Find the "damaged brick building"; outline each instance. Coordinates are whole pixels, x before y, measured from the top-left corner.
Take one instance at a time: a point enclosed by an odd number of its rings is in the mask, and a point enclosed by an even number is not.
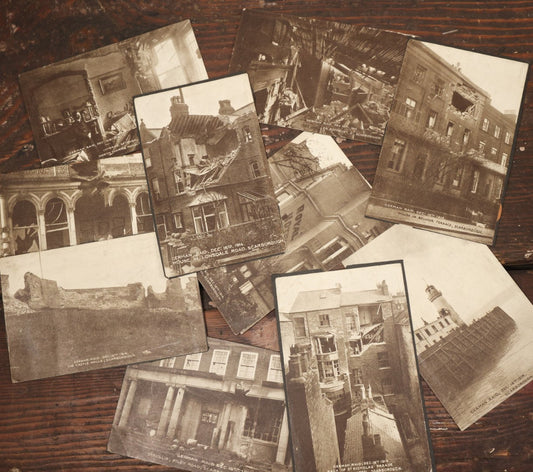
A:
[[[150,130],[141,121],[140,130],[147,176],[151,190],[157,229],[164,265],[169,274],[176,275],[193,266],[197,267],[214,262],[222,246],[234,243],[236,239],[244,244],[252,244],[266,240],[268,235],[281,234],[277,205],[273,195],[271,178],[267,167],[261,135],[252,103],[235,111],[229,100],[219,100],[219,115],[191,114],[180,89],[172,99],[170,106],[171,122],[161,130]],[[191,247],[198,247],[198,255],[190,251]]]
[[[296,470],[317,471],[333,469],[337,465],[354,464],[365,461],[388,461],[404,470],[425,471],[430,460],[429,451],[424,439],[425,427],[421,409],[413,406],[412,398],[420,393],[414,357],[414,353],[409,351],[412,339],[404,294],[391,295],[385,280],[374,290],[353,292],[338,285],[334,288],[299,292],[289,313],[280,313],[280,330],[285,363],[290,424],[292,433],[297,438],[302,455],[295,454]],[[325,435],[332,440],[323,444]]]
[[[500,208],[503,188],[509,166],[517,118],[515,112],[501,112],[492,105],[490,95],[461,72],[459,65],[452,66],[422,42],[411,40],[406,54],[395,100],[383,145],[373,193],[369,205],[368,215],[399,221],[395,210],[387,210],[389,203],[405,206],[406,211],[419,210],[432,217],[447,220],[463,226],[463,231],[475,231],[486,242],[490,242]],[[426,222],[408,220],[421,226]]]

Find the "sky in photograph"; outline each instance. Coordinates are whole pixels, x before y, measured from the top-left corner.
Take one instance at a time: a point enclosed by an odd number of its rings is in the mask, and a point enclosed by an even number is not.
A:
[[[528,67],[527,63],[492,56],[440,45],[424,42],[423,44],[436,53],[447,62],[452,65],[460,64],[461,72],[490,95],[492,105],[501,112],[511,111],[517,115],[519,110]]]
[[[299,143],[305,141],[312,154],[317,157],[318,157],[321,169],[338,163],[342,163],[351,168],[351,163],[342,150],[331,136],[324,135],[308,132],[303,132],[292,140],[295,143]]]
[[[137,97],[134,99],[136,113],[139,124],[142,118],[147,127],[153,129],[163,128],[169,124],[171,119],[169,110],[172,97],[179,95],[179,89],[183,91],[184,101],[189,107],[189,114],[218,116],[219,100],[230,100],[234,109],[238,109],[253,102],[253,96],[247,73],[237,75],[167,90]]]
[[[58,285],[66,289],[73,288],[95,288],[119,286],[124,286],[130,283],[142,282],[146,289],[151,284],[156,292],[164,292],[167,280],[163,273],[161,259],[155,233],[148,233],[98,242],[3,258],[0,259],[0,273],[9,275],[10,292],[12,296],[17,290],[24,287],[24,276],[25,272],[31,272],[40,277],[57,281]]]
[[[379,261],[400,260],[404,261],[413,324],[416,329],[424,324],[422,320],[430,322],[437,318],[437,312],[434,306],[428,299],[425,290],[428,285],[434,285],[467,323],[484,314],[483,310],[496,298],[505,293],[518,293],[516,285],[489,249],[484,245],[402,225],[395,225],[345,260],[345,265]]]
[[[385,280],[391,294],[405,291],[404,287],[403,274],[400,263],[377,265],[325,272],[317,272],[277,277],[275,283],[277,302],[279,312],[284,313],[289,312],[298,294],[303,291],[330,289],[340,284],[343,291],[350,292],[370,290],[376,290],[377,284]]]

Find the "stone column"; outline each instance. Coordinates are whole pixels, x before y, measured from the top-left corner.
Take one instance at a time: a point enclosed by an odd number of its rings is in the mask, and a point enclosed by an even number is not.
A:
[[[8,213],[6,204],[6,200],[4,195],[0,195],[0,230],[7,226],[8,222]]]
[[[183,387],[178,388],[173,408],[171,414],[167,433],[167,437],[173,439],[175,435],[184,395],[185,391]]]
[[[236,407],[237,411],[235,422],[235,428],[230,448],[230,450],[236,452],[240,451],[240,439],[242,436],[243,432],[248,409],[245,405],[241,405]]]
[[[284,465],[288,444],[289,436],[289,432],[287,414],[287,408],[284,406],[283,417],[279,437],[278,442],[278,446],[276,454],[276,462]]]
[[[221,433],[220,431],[220,436],[218,444],[218,449],[223,449],[224,447],[224,443],[228,425],[231,409],[231,403],[226,403],[225,402],[220,425]]]
[[[70,245],[72,246],[77,245],[76,227],[75,222],[74,210],[73,206],[69,205],[67,207],[67,219],[69,231],[69,235]]]
[[[137,386],[137,380],[132,379],[129,386],[124,404],[118,425],[119,428],[122,428],[126,426],[128,421],[129,415],[130,414]]]
[[[175,387],[171,386],[168,386],[168,389],[161,415],[159,424],[156,432],[156,436],[160,437],[164,436],[167,429],[172,402],[174,395]]]
[[[46,235],[46,224],[44,214],[44,210],[38,210],[38,232],[39,246],[41,250],[46,250],[47,248]]]
[[[136,210],[136,206],[135,202],[131,202],[129,203],[130,207],[131,223],[132,227],[132,234],[138,234],[137,215]]]

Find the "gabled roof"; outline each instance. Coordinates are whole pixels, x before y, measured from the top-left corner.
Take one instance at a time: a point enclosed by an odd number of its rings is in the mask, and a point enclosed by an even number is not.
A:
[[[367,291],[350,292],[346,292],[341,294],[341,306],[352,305],[360,305],[391,301],[391,295],[384,295],[381,291],[377,290],[365,290]]]
[[[333,289],[317,290],[300,292],[296,298],[291,309],[290,313],[300,312],[331,309],[340,307],[341,295],[339,289]]]
[[[341,288],[331,288],[329,289],[305,291],[299,293],[295,300],[291,309],[290,313],[325,310],[348,306],[370,304],[391,301],[392,297],[389,295],[383,295],[380,290],[372,290],[343,292]]]
[[[180,136],[198,136],[205,135],[206,137],[210,135],[219,128],[224,126],[221,120],[217,116],[207,115],[190,115],[184,114],[176,116],[172,119],[168,127],[173,134]]]

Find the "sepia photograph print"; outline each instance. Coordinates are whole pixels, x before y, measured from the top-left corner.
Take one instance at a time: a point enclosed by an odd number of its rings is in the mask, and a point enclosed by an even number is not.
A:
[[[349,160],[332,138],[328,136],[304,132],[268,159],[276,196],[282,217],[283,228],[287,246],[284,254],[245,263],[231,265],[199,272],[198,279],[235,334],[245,331],[274,309],[274,302],[271,275],[313,269],[327,270],[342,267],[341,261],[385,230],[390,224],[364,217],[364,213],[371,189],[369,184]]]
[[[207,75],[190,21],[180,22],[37,69],[22,73],[19,78],[22,91],[33,132],[35,143],[42,165],[51,165],[79,161],[84,161],[125,154],[139,150],[139,141],[134,115],[132,98],[136,95],[206,79]]]
[[[169,277],[280,253],[285,249],[280,217],[247,74],[240,74],[136,97],[134,101],[137,119],[139,123],[142,148],[165,275]]]
[[[73,163],[0,175],[0,224],[2,228],[2,245],[0,256],[8,256],[53,249],[154,231],[144,168],[141,154],[133,154],[87,162]]]
[[[409,36],[363,26],[353,25],[255,10],[244,10],[230,66],[230,72],[245,72],[249,74],[260,122],[351,139],[355,139],[377,144],[381,143],[397,83],[402,60]]]
[[[401,72],[394,104],[384,139],[372,192],[367,211],[367,216],[411,225],[487,244],[492,244],[501,212],[503,197],[510,165],[517,123],[528,67],[526,63],[419,41],[410,40]]]
[[[461,430],[467,428],[533,379],[533,306],[488,248],[484,245],[402,225],[395,225],[357,253],[346,259],[345,264],[371,262],[402,258],[404,262],[420,372]]]
[[[425,418],[402,262],[393,261],[387,263],[371,264],[327,272],[312,272],[275,276],[274,281],[282,358],[295,472],[381,471],[386,472],[431,472],[433,467],[429,433]]]
[[[207,350],[206,337],[198,284],[195,275],[169,280],[164,277],[160,263],[156,238],[154,232],[127,237],[40,252],[33,252],[0,259],[1,284],[12,381],[17,382],[157,359]]]
[[[129,366],[126,372],[107,449],[111,452],[193,472],[219,471],[234,472],[292,472],[289,432],[286,410],[280,356],[278,352],[208,337],[209,350],[206,352]]]

